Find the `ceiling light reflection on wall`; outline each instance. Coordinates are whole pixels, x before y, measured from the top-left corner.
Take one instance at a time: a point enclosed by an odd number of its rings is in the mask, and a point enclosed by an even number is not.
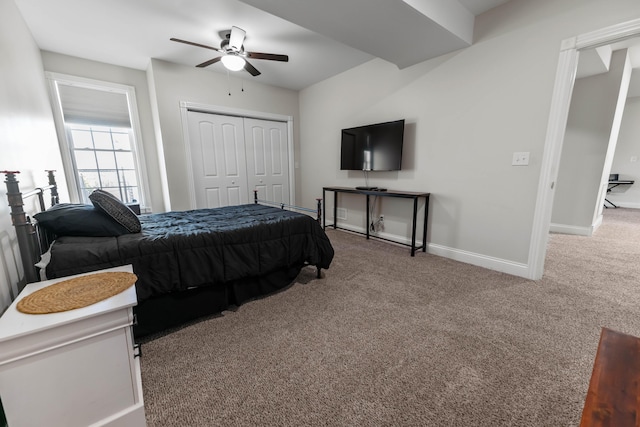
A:
[[[244,68],[245,64],[245,60],[241,57],[236,55],[226,55],[221,58],[222,63],[226,68],[231,71],[238,71]]]

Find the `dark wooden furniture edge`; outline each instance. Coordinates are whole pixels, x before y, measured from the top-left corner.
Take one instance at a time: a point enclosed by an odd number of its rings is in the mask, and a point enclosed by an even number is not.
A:
[[[625,334],[606,328],[602,328],[599,343],[581,420],[580,427],[603,427],[607,426],[616,427],[636,426],[640,425],[639,401],[640,397],[639,387],[640,381],[640,338]]]

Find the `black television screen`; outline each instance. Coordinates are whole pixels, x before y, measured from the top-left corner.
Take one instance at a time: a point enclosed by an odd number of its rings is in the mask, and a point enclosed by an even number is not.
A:
[[[385,171],[400,170],[402,161],[402,151],[404,131],[404,120],[389,122],[351,128],[342,130],[341,139],[341,147],[340,170],[379,171]]]

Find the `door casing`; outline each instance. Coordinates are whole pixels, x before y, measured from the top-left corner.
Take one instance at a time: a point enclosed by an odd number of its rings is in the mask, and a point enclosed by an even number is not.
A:
[[[556,183],[561,153],[578,62],[579,51],[597,47],[621,41],[640,35],[640,19],[636,19],[563,40],[561,46],[555,81],[541,166],[528,259],[528,279],[539,280],[543,277],[545,259]]]

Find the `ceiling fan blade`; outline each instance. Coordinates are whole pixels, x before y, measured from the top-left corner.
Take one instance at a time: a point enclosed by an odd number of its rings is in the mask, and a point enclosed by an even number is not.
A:
[[[197,43],[184,40],[175,38],[170,38],[171,41],[182,43],[198,47],[204,48],[220,52],[222,51],[218,48]]]
[[[196,65],[196,67],[203,68],[213,64],[220,61],[222,57],[217,57],[210,60],[204,62],[200,64]]]
[[[259,71],[247,61],[245,61],[245,64],[244,69],[249,72],[252,76],[257,76],[261,74],[261,72]]]
[[[229,41],[229,47],[238,52],[241,51],[244,42],[246,31],[238,27],[232,26]]]
[[[288,55],[274,54],[269,53],[251,52],[245,52],[245,53],[248,58],[259,59],[270,60],[277,61],[288,62],[289,58]]]

